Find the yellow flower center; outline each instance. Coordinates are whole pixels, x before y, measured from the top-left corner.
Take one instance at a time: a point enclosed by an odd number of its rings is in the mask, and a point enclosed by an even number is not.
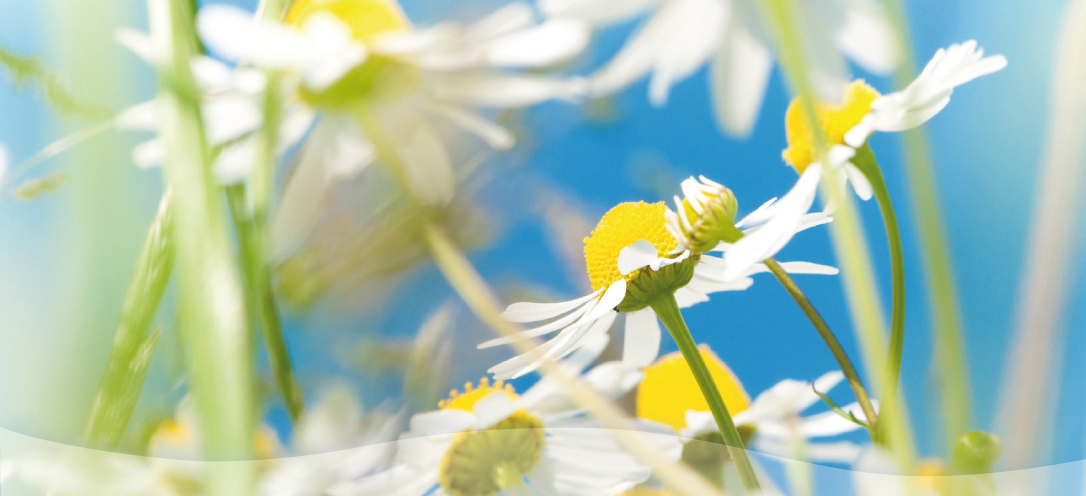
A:
[[[349,27],[355,40],[368,44],[374,41],[378,36],[388,33],[409,30],[410,23],[400,7],[394,0],[295,0],[285,17],[285,22],[296,27],[302,26],[309,17],[318,12],[326,12],[335,16]]]
[[[619,496],[672,496],[674,494],[664,489],[660,489],[642,485],[638,485],[619,494]]]
[[[677,242],[667,230],[664,214],[668,207],[662,202],[651,204],[643,202],[628,202],[617,205],[605,214],[589,237],[584,240],[587,271],[593,290],[604,288],[621,279],[631,280],[638,271],[622,276],[619,271],[617,262],[620,251],[640,240],[648,241],[656,247],[659,256],[663,256],[676,248]]]
[[[479,381],[479,385],[475,386],[470,382],[465,384],[463,393],[457,390],[452,390],[448,399],[443,400],[439,402],[439,407],[443,409],[459,409],[471,412],[476,402],[494,392],[500,392],[504,394],[512,400],[516,400],[519,397],[512,386],[500,380],[495,381],[493,385],[490,384],[488,378],[484,377]]]
[[[862,80],[856,80],[846,86],[844,101],[840,105],[816,104],[816,115],[818,123],[822,128],[829,146],[844,143],[844,135],[862,119],[870,111],[871,103],[881,95]],[[785,115],[786,135],[789,146],[782,154],[783,159],[801,174],[815,159],[815,137],[800,99],[796,98],[790,104]]]
[[[686,427],[685,414],[687,410],[710,411],[709,407],[688,364],[679,351],[663,356],[655,363],[645,368],[645,376],[639,387],[636,402],[637,416],[669,425],[678,431]],[[699,350],[721,395],[730,414],[734,415],[748,408],[750,399],[742,385],[728,367],[705,345],[701,345]]]
[[[534,417],[523,411],[518,411],[500,422],[484,430],[462,432],[456,435],[441,461],[439,472],[439,482],[444,492],[453,496],[492,496],[506,489],[524,485],[524,475],[534,467],[541,457],[545,439],[542,423]],[[476,402],[494,392],[499,392],[514,400],[518,397],[512,386],[497,380],[492,386],[484,377],[476,388],[468,382],[463,393],[454,390],[448,399],[441,402],[440,407],[444,409],[459,409],[471,411]]]

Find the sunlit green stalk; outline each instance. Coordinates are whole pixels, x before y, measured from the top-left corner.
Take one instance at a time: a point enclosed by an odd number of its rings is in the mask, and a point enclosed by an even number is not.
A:
[[[801,308],[805,314],[812,323],[832,353],[851,388],[867,420],[867,429],[872,439],[876,438],[875,430],[878,422],[877,416],[868,394],[860,378],[851,361],[830,328],[805,295],[787,272],[773,259],[766,259],[764,263]]]
[[[650,302],[650,306],[669,331],[690,368],[722,435],[747,491],[751,493],[758,491],[759,484],[739,433],[719,391],[689,330],[684,321],[673,293],[667,293],[658,296]]]
[[[109,450],[117,448],[140,394],[150,360],[158,338],[158,333],[150,335],[146,332],[156,312],[173,269],[174,253],[169,237],[169,192],[162,199],[157,214],[149,229],[136,264],[136,269],[126,291],[119,321],[110,351],[110,355],[84,431],[84,438],[88,446]]]
[[[945,440],[948,451],[959,436],[970,430],[972,423],[972,412],[967,360],[963,344],[962,321],[955,277],[951,265],[932,164],[924,128],[918,128],[903,132],[904,156],[912,206],[917,210],[915,216],[920,239],[935,348],[935,357],[944,421]],[[887,4],[893,14],[902,43],[902,60],[895,74],[896,85],[900,88],[907,86],[915,77],[915,63],[904,4],[901,0],[889,0]]]
[[[835,206],[834,221],[831,225],[831,235],[839,263],[853,321],[859,340],[866,370],[874,377],[875,392],[884,392],[889,389],[890,373],[886,362],[885,319],[874,280],[872,266],[861,223],[852,198],[834,176],[836,172],[828,170],[823,175],[821,190],[826,202]],[[806,64],[796,35],[799,24],[794,18],[795,9],[790,0],[767,0],[764,4],[766,14],[777,38],[777,53],[790,85],[801,101],[814,134],[819,157],[824,157],[829,148],[815,110],[815,94],[807,78]],[[895,403],[897,410],[883,415],[885,421],[890,423],[887,431],[899,464],[906,470],[911,470],[915,462],[915,451],[903,400]]]
[[[540,344],[536,339],[529,338],[511,342],[510,346],[518,353],[526,353],[533,358],[541,359],[540,371],[547,377],[556,381],[573,402],[586,408],[590,414],[604,425],[624,449],[652,468],[655,477],[679,496],[724,496],[722,492],[703,477],[685,465],[670,461],[652,445],[644,441],[627,416],[610,402],[580,381],[570,375],[552,360],[543,359],[538,348]],[[483,279],[441,228],[431,222],[424,225],[424,233],[427,245],[438,268],[454,290],[477,317],[500,336],[514,336],[521,332],[520,328],[502,318],[496,299]]]
[[[209,154],[201,120],[200,97],[188,64],[197,51],[193,11],[187,0],[149,0],[148,9],[152,34],[158,46],[169,47],[168,57],[159,66],[160,133],[166,144],[166,181],[172,193],[171,234],[176,252],[179,289],[178,317],[188,370],[188,381],[199,413],[204,455],[211,461],[246,460],[252,457],[256,418],[252,339],[246,320],[240,276],[235,265],[219,190],[211,175]],[[211,463],[209,467],[207,495],[216,496],[246,496],[254,491],[256,478],[255,463]]]

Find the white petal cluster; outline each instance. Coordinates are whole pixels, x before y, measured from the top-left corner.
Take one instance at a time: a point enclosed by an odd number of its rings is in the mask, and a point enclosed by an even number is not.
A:
[[[757,396],[748,408],[737,413],[732,417],[736,425],[753,427],[756,431],[751,445],[756,450],[777,456],[788,457],[795,456],[791,451],[796,441],[806,442],[812,439],[832,437],[859,429],[859,425],[832,411],[827,411],[803,417],[803,412],[820,401],[814,390],[825,394],[845,378],[839,370],[824,374],[813,382],[785,379]],[[861,455],[862,448],[848,441],[810,443],[803,448],[811,461],[852,463]],[[706,433],[717,432],[717,426],[710,412],[689,410],[686,413],[686,428],[679,433],[683,438],[691,439]],[[857,402],[841,408],[847,413],[851,413],[862,422],[865,418]]]
[[[771,30],[756,4],[735,0],[540,0],[540,9],[553,18],[580,19],[602,26],[645,15],[649,17],[614,58],[592,78],[592,92],[597,95],[612,94],[649,74],[649,101],[658,106],[665,104],[671,87],[708,63],[711,88],[718,120],[727,132],[742,135],[749,133],[760,108],[773,64],[772,44],[768,34]],[[848,72],[843,56],[847,56],[869,71],[885,74],[896,66],[899,51],[890,25],[879,5],[869,0],[794,2],[795,18],[803,23],[796,29],[809,69],[809,75],[820,96],[829,101],[839,101]]]

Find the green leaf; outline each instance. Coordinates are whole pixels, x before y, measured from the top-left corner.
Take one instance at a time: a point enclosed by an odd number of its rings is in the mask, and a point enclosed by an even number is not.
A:
[[[61,113],[77,115],[101,119],[109,118],[112,114],[109,109],[101,105],[82,101],[71,94],[65,86],[56,75],[46,70],[37,58],[20,56],[0,46],[0,64],[6,68],[15,88],[22,90],[32,84],[38,87],[41,98]]]
[[[850,412],[846,412],[837,405],[834,401],[824,394],[815,389],[813,382],[811,388],[815,393],[833,412],[846,419],[866,429],[870,428],[867,423],[856,418],[855,415]]]

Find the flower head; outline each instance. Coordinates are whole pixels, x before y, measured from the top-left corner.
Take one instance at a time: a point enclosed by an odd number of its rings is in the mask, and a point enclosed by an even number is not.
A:
[[[669,210],[665,214],[668,231],[687,249],[695,253],[709,252],[721,243],[733,243],[743,236],[735,224],[735,217],[738,207],[737,201],[731,190],[700,175],[698,181],[692,177],[682,181],[681,186],[685,198],[675,197],[676,211]]]
[[[332,15],[345,24],[349,28],[352,39],[367,44],[375,42],[378,37],[384,34],[407,31],[410,27],[410,23],[400,7],[394,0],[298,0],[292,3],[284,19],[285,24],[296,26],[303,26],[309,18],[316,14],[324,12]]]
[[[862,120],[870,111],[872,102],[880,96],[878,92],[862,80],[856,80],[846,86],[844,100],[839,104],[830,104],[820,103],[816,104],[816,118],[828,146],[845,144],[845,134]],[[786,113],[785,120],[786,132],[789,148],[782,152],[783,159],[801,174],[816,158],[814,130],[810,126],[810,122],[799,96],[790,103]]]
[[[661,257],[668,255],[677,247],[677,240],[667,231],[663,216],[667,209],[664,203],[627,202],[615,206],[603,216],[589,237],[584,240],[584,249],[588,276],[594,291],[604,288],[621,279],[630,280],[635,276],[636,271],[623,273],[619,266],[619,259],[623,250],[639,241],[647,241],[655,249],[655,253]]]
[[[704,397],[688,364],[680,352],[674,352],[662,357],[654,363],[644,369],[645,376],[639,387],[636,402],[636,411],[638,417],[670,425],[678,432],[686,428],[686,410],[709,411],[709,406]],[[730,368],[706,345],[700,345],[699,350],[720,393],[729,412],[736,413],[746,409],[750,403],[749,396]]]

